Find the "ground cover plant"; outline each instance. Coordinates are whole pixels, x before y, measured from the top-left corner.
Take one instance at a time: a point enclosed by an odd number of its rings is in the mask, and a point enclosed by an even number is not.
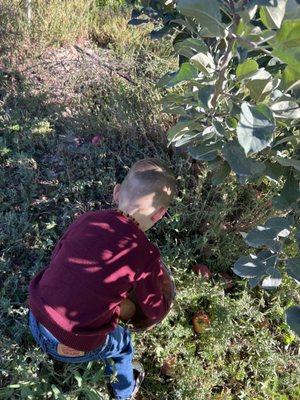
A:
[[[192,159],[178,148],[167,147],[166,131],[176,122],[176,118],[163,113],[156,81],[179,64],[168,39],[153,42],[149,36],[153,26],[131,27],[127,25],[132,10],[123,3],[90,2],[91,8],[82,3],[88,24],[82,25],[80,2],[68,2],[73,9],[72,20],[63,18],[57,23],[57,15],[63,15],[64,2],[53,2],[53,10],[44,10],[44,2],[34,2],[31,27],[27,23],[18,1],[1,4],[1,20],[7,22],[0,27],[1,46],[0,71],[1,242],[0,309],[0,399],[107,399],[101,364],[65,365],[49,360],[36,346],[28,331],[26,301],[28,284],[33,275],[47,263],[55,242],[73,219],[84,211],[111,207],[111,195],[114,184],[120,181],[134,160],[148,156],[158,156],[169,162],[178,177],[178,195],[167,216],[149,235],[159,247],[165,262],[173,272],[178,292],[176,301],[168,318],[152,331],[134,336],[137,357],[144,362],[147,373],[142,392],[146,399],[298,399],[300,395],[299,378],[299,341],[285,322],[284,310],[300,300],[296,283],[290,278],[285,279],[276,291],[250,290],[246,282],[235,276],[231,269],[238,258],[249,250],[240,232],[246,232],[271,215],[270,201],[281,188],[266,182],[248,182],[241,187],[232,175],[220,186],[211,185],[211,170],[203,163]],[[49,28],[40,38],[37,29],[47,15]],[[202,276],[200,264],[205,265],[213,275],[210,280]],[[196,312],[201,317],[199,333],[194,330],[193,318]],[[226,271],[234,282],[231,289],[220,275]],[[286,250],[289,257],[295,257],[295,247],[291,241]]]

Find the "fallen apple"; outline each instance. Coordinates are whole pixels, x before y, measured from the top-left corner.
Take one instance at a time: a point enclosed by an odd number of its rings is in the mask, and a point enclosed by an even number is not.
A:
[[[204,264],[197,264],[192,267],[193,272],[197,275],[201,275],[202,277],[206,279],[210,279],[212,276],[212,274],[208,267]]]
[[[268,329],[270,326],[270,324],[268,320],[266,319],[262,319],[262,321],[258,322],[257,327],[261,328],[262,330],[263,328]]]
[[[92,144],[97,145],[101,142],[103,138],[102,135],[98,134],[99,135],[95,135],[92,139]]]
[[[232,278],[228,273],[224,272],[219,274],[221,278],[224,282],[226,286],[225,288],[226,290],[230,290],[233,286],[233,280]]]
[[[195,333],[203,333],[210,324],[210,320],[207,314],[203,311],[198,311],[193,315],[192,320],[193,325]]]
[[[136,311],[136,308],[135,303],[128,299],[124,299],[121,303],[120,306],[120,319],[124,322],[126,322],[131,319],[134,315]]]
[[[209,245],[205,245],[202,249],[201,253],[204,258],[209,258],[212,254],[212,247]]]
[[[164,375],[171,377],[175,375],[176,371],[176,357],[172,356],[169,356],[164,362],[161,369],[161,373]]]

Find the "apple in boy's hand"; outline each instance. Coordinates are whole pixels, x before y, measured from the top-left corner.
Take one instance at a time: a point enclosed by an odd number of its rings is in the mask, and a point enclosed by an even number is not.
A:
[[[136,308],[135,303],[128,299],[124,299],[121,303],[120,306],[120,319],[124,322],[126,322],[131,319],[134,315],[136,311]]]
[[[210,279],[212,276],[212,274],[208,267],[204,264],[197,264],[192,267],[193,271],[196,275],[200,275],[204,278],[206,279]]]
[[[203,311],[198,311],[193,315],[192,320],[193,325],[195,333],[203,333],[205,330],[210,324],[210,320],[207,314]]]

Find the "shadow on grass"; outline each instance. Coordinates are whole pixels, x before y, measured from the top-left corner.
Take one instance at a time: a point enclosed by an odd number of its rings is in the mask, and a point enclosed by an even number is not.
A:
[[[2,184],[0,195],[3,200],[0,207],[3,218],[2,242],[4,250],[1,267],[1,340],[4,344],[2,350],[7,355],[3,357],[3,368],[8,374],[3,385],[29,379],[33,368],[37,368],[39,379],[46,378],[49,384],[58,385],[62,377],[67,383],[62,384],[62,390],[71,390],[75,379],[70,377],[66,367],[54,365],[53,373],[42,359],[42,354],[36,354],[28,361],[34,344],[27,327],[27,313],[26,302],[29,282],[35,273],[47,264],[52,250],[59,236],[76,216],[87,210],[111,207],[111,197],[114,184],[121,181],[134,161],[140,158],[158,156],[169,159],[164,147],[165,142],[160,121],[151,109],[151,101],[146,98],[146,88],[144,94],[121,82],[105,82],[94,84],[83,82],[77,85],[83,91],[82,102],[76,103],[71,111],[70,106],[46,91],[39,91],[23,76],[16,72],[2,72],[0,74],[0,99],[1,163],[3,167],[0,173]],[[11,347],[16,348],[18,362],[11,361]],[[91,139],[96,135],[101,135],[99,143],[95,146]],[[18,363],[24,363],[23,373],[17,371]],[[77,371],[82,372],[82,367],[78,366]]]

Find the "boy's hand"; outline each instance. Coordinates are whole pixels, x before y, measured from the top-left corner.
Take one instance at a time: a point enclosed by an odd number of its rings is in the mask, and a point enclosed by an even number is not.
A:
[[[121,302],[120,307],[120,319],[124,322],[130,321],[136,312],[136,307],[134,303],[134,302],[129,299],[125,299]]]
[[[169,275],[164,274],[163,278],[161,282],[161,288],[165,298],[167,301],[167,302],[171,304],[174,298],[174,285],[172,281],[168,276]]]

